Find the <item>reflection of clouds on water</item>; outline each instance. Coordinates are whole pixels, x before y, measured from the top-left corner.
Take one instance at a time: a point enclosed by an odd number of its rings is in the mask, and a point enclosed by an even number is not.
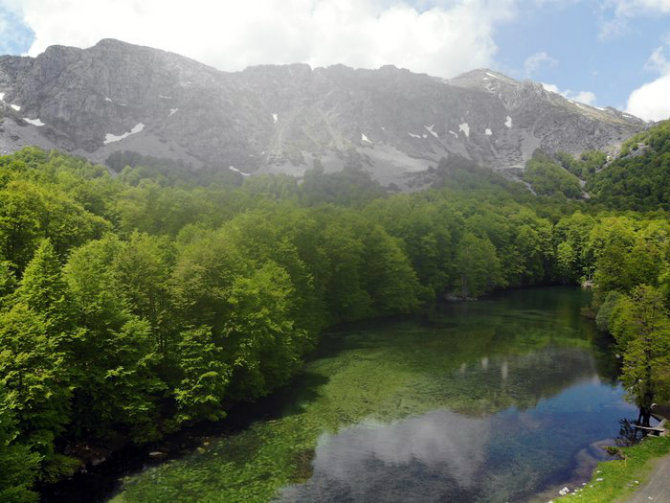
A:
[[[531,413],[522,411],[518,413],[517,417],[518,425],[528,431],[535,430],[539,429],[542,425],[540,419],[535,415]]]
[[[512,407],[492,415],[473,417],[441,409],[386,425],[368,422],[346,428],[334,435],[323,435],[319,440],[313,462],[313,474],[308,482],[282,488],[276,503],[365,503],[406,502],[427,503],[450,502],[502,503],[514,500],[519,501],[559,483],[563,485],[582,477],[582,466],[593,467],[595,454],[583,450],[593,442],[602,439],[605,425],[616,426],[619,419],[635,409],[621,400],[623,392],[621,388],[596,383],[592,375],[587,375],[552,397],[539,400],[535,407],[527,409]],[[497,374],[503,367],[490,360],[489,371]],[[510,369],[518,368],[514,363],[510,361]],[[509,380],[513,380],[514,372],[510,370]]]
[[[435,502],[446,501],[458,494],[465,500],[478,491],[478,477],[486,461],[486,446],[491,436],[492,418],[472,418],[444,410],[438,410],[389,425],[366,423],[348,428],[335,435],[323,435],[319,441],[313,465],[313,476],[307,483],[288,487],[283,490],[279,502],[293,502],[400,501]]]
[[[418,462],[424,465],[424,469],[450,475],[466,488],[473,484],[477,471],[484,462],[484,448],[490,436],[491,426],[490,419],[469,418],[446,410],[438,410],[394,424],[381,427],[372,427],[368,425],[356,426],[345,430],[335,436],[325,436],[320,440],[314,465],[315,474],[321,471],[328,472],[329,476],[345,480],[349,479],[352,471],[357,471],[367,459],[376,459],[388,465],[398,466]]]
[[[281,490],[275,503],[392,503],[439,503],[446,502],[501,503],[523,500],[561,483],[560,489],[582,473],[581,466],[593,466],[594,459],[585,457],[583,449],[606,434],[616,434],[619,419],[629,413],[632,407],[621,400],[623,389],[605,384],[598,377],[591,353],[581,348],[550,346],[520,355],[480,356],[457,364],[450,373],[435,378],[427,388],[415,388],[417,402],[430,399],[440,407],[442,397],[455,391],[470,398],[461,403],[461,411],[472,411],[470,415],[440,409],[389,424],[366,422],[345,428],[335,435],[324,435],[319,439],[312,465],[312,476],[307,482],[286,487]],[[604,433],[608,424],[612,432]]]

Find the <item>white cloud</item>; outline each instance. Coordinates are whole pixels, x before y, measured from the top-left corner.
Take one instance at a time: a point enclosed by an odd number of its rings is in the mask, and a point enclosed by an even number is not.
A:
[[[600,5],[601,9],[602,20],[600,28],[599,37],[604,40],[619,36],[628,30],[628,23],[630,19],[642,16],[652,16],[661,13],[670,13],[670,0],[606,0]]]
[[[643,85],[631,92],[627,102],[626,111],[643,119],[652,121],[656,121],[670,118],[670,58],[664,53],[670,48],[670,44],[658,47],[654,50],[648,59],[644,67],[647,70],[652,71],[658,75],[656,79]]]
[[[573,95],[570,99],[582,103],[589,105],[594,106],[596,101],[596,96],[593,92],[589,91],[579,91]],[[570,97],[570,91],[568,90],[567,92]]]
[[[628,100],[626,111],[631,114],[646,120],[656,121],[670,118],[670,100],[667,99],[670,94],[670,73],[658,78],[652,82],[645,84],[632,92]]]
[[[559,94],[567,99],[588,105],[595,106],[596,100],[596,96],[593,92],[589,91],[582,91],[574,92],[570,90],[561,91],[556,85],[547,83],[542,83],[543,88],[548,91],[554,93]]]
[[[545,90],[558,94],[561,94],[561,92],[557,85],[546,83],[541,83],[541,84]]]
[[[665,52],[665,46],[660,46],[654,50],[649,58],[645,64],[645,69],[651,71],[661,74],[663,74],[670,71],[670,60],[666,57]]]
[[[228,0],[191,0],[187,3],[170,0],[120,0],[103,2],[87,0],[0,0],[14,10],[35,33],[35,39],[28,53],[34,56],[53,44],[87,47],[109,37],[177,52],[224,70],[239,70],[254,64],[305,62],[318,67],[340,62],[355,67],[375,68],[385,64],[391,64],[438,76],[449,77],[476,67],[491,66],[497,49],[493,36],[495,27],[514,18],[517,0],[458,0],[446,2],[424,2],[425,9],[417,9],[407,0],[258,0],[251,2],[235,2]]]
[[[652,14],[658,12],[670,12],[670,0],[607,0],[604,4],[606,8],[612,9],[617,17],[635,17],[641,15]]]
[[[557,60],[550,56],[544,51],[539,51],[526,58],[524,62],[524,72],[527,77],[530,77],[540,66],[544,65],[551,66],[555,66],[558,62]]]
[[[626,111],[631,114],[646,120],[656,121],[670,118],[670,86],[670,73],[660,77],[652,82],[645,84],[632,92],[628,100]]]

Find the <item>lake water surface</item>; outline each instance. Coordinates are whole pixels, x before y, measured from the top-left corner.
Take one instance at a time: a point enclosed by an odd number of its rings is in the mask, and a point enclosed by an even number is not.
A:
[[[564,486],[577,490],[589,477],[596,461],[605,457],[599,442],[619,435],[619,420],[635,416],[635,409],[623,400],[623,392],[615,382],[616,361],[589,321],[579,315],[588,294],[573,288],[546,288],[511,291],[482,301],[445,306],[421,321],[386,322],[330,333],[303,374],[286,394],[286,406],[277,419],[260,421],[239,434],[212,441],[187,457],[150,468],[128,480],[114,502],[381,502],[547,502]]]

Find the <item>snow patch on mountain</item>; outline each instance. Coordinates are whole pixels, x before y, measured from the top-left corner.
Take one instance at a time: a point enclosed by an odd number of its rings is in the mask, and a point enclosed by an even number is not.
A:
[[[34,126],[39,127],[43,126],[46,124],[43,122],[38,118],[34,119],[29,119],[31,118],[23,117],[24,121]]]
[[[231,165],[227,168],[232,171],[240,174],[245,177],[250,176],[250,174],[248,173],[243,172],[237,168]]]
[[[111,133],[108,133],[105,135],[104,144],[107,144],[120,141],[126,138],[131,135],[136,134],[140,132],[144,129],[145,125],[142,123],[137,123],[131,130],[120,135],[115,135]]]

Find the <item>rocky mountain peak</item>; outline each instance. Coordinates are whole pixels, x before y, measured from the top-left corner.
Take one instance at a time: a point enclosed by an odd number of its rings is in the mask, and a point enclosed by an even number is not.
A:
[[[520,82],[490,69],[476,69],[447,81],[388,65],[376,70],[354,69],[341,65],[313,69],[305,64],[253,66],[240,72],[223,72],[177,54],[105,38],[88,50],[54,45],[36,58],[0,56],[0,113],[4,117],[0,133],[0,151],[9,152],[27,144],[63,149],[103,163],[115,151],[128,150],[151,156],[179,160],[195,168],[205,165],[249,173],[287,173],[300,176],[317,162],[327,170],[338,170],[350,165],[365,170],[383,183],[409,186],[414,175],[436,165],[441,158],[457,155],[491,169],[521,168],[536,148],[574,152],[614,145],[645,127],[645,122],[612,109],[601,110],[568,100],[531,81]]]

